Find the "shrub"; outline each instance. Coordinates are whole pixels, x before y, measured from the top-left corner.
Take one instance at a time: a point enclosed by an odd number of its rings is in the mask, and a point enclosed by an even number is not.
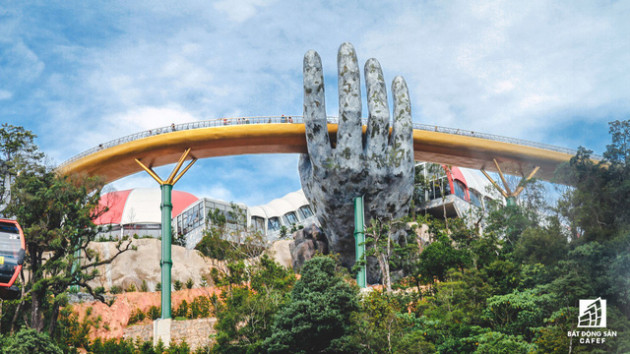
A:
[[[137,290],[135,283],[132,283],[127,287],[126,292],[136,292]]]
[[[143,321],[145,318],[145,314],[138,308],[137,308],[133,310],[130,316],[128,323],[130,325],[139,322]]]
[[[148,316],[153,320],[160,318],[161,314],[161,308],[156,306],[151,306],[148,311]]]
[[[145,279],[144,281],[143,279],[140,289],[142,292],[146,292],[150,291],[148,289],[148,285]]]
[[[174,315],[177,317],[182,317],[186,318],[188,315],[188,304],[186,300],[183,300],[180,304],[176,311],[174,311]]]
[[[173,286],[174,286],[174,290],[178,291],[182,289],[183,285],[183,283],[181,281],[177,280],[175,280]]]
[[[60,346],[62,350],[68,351],[67,348],[87,348],[89,344],[88,334],[91,328],[98,328],[102,318],[98,317],[95,319],[91,317],[92,311],[92,307],[88,307],[86,310],[82,321],[78,321],[78,315],[73,310],[72,306],[66,306],[60,310],[57,322],[58,327],[54,339],[56,343]]]
[[[205,318],[210,316],[211,310],[211,304],[209,298],[205,296],[197,296],[191,304],[191,318]]]
[[[96,354],[125,353],[135,353],[135,347],[132,339],[127,340],[121,339],[111,339],[103,341],[98,337],[90,346],[88,352]]]
[[[122,293],[122,287],[115,285],[110,288],[110,293],[113,294],[118,294]]]
[[[194,285],[194,282],[192,278],[190,278],[186,281],[186,285],[185,283],[187,289],[192,289]]]
[[[56,345],[53,342],[47,334],[38,332],[34,329],[27,329],[23,328],[12,337],[5,338],[1,352],[9,354],[41,353],[62,354],[62,350]]]

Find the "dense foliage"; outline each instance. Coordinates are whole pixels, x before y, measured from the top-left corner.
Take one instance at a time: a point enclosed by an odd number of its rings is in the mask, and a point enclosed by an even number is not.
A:
[[[97,177],[64,176],[42,163],[42,155],[32,143],[33,134],[20,128],[3,125],[0,131],[0,153],[3,157],[4,179],[11,182],[9,203],[3,211],[4,215],[17,219],[23,229],[26,241],[25,271],[20,276],[20,298],[8,303],[5,310],[4,302],[0,303],[2,333],[13,332],[23,324],[40,332],[46,329],[51,336],[55,335],[60,308],[65,305],[68,291],[79,286],[101,299],[100,289],[92,289],[87,282],[97,276],[95,267],[110,262],[121,253],[130,249],[130,244],[118,243],[118,252],[107,259],[100,259],[98,254],[88,248],[89,243],[95,239],[98,230],[92,221],[105,210],[97,207],[103,183]]]

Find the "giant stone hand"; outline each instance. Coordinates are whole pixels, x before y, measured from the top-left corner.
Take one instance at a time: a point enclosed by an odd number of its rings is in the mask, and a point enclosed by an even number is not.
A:
[[[304,79],[304,116],[308,154],[301,154],[299,165],[300,178],[306,196],[310,202],[327,236],[333,252],[340,254],[343,266],[351,267],[354,263],[354,219],[353,198],[364,196],[366,222],[372,218],[389,219],[401,217],[407,213],[413,190],[414,165],[411,110],[408,90],[404,79],[399,76],[394,79],[392,85],[394,108],[393,128],[390,136],[389,122],[390,118],[386,89],[380,64],[374,59],[368,59],[364,68],[367,92],[369,116],[366,133],[363,137],[361,114],[360,74],[355,50],[351,44],[345,43],[340,46],[338,58],[339,122],[336,138],[336,147],[332,148],[327,126],[323,75],[321,61],[317,52],[311,50],[305,54],[303,70]]]

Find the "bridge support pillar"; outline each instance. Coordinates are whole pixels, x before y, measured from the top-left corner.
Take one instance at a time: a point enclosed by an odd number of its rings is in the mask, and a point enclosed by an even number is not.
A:
[[[507,206],[515,206],[517,198],[524,189],[527,182],[531,180],[541,167],[536,166],[530,173],[527,177],[523,177],[514,191],[511,190],[503,173],[496,159],[492,159],[495,165],[498,172],[500,178],[503,184],[503,188],[483,169],[480,170],[484,175],[492,184],[502,195],[506,200]]]
[[[357,277],[357,283],[360,288],[366,288],[367,284],[366,275],[365,244],[364,215],[364,209],[363,196],[354,198],[355,230],[354,232],[355,242],[355,253],[356,264],[360,264],[360,268]]]
[[[134,159],[146,172],[160,184],[161,188],[161,280],[161,319],[154,321],[154,345],[160,340],[168,347],[170,343],[171,313],[171,277],[172,261],[171,257],[172,239],[171,221],[172,217],[172,189],[175,184],[190,168],[197,161],[193,156],[191,162],[180,172],[182,165],[190,153],[191,149],[189,147],[182,155],[177,164],[167,179],[163,180],[153,171],[151,167],[143,164],[140,160]]]

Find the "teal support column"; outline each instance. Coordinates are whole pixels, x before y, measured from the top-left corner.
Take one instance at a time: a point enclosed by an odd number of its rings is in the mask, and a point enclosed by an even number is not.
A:
[[[354,199],[355,227],[354,233],[355,241],[355,251],[357,264],[362,264],[357,275],[357,283],[360,288],[364,288],[367,286],[365,258],[365,237],[364,208],[363,197],[358,197]]]
[[[171,278],[172,260],[171,256],[172,236],[171,224],[172,208],[172,191],[173,187],[179,180],[192,166],[197,159],[193,157],[191,162],[180,172],[179,171],[190,153],[191,149],[189,147],[180,158],[177,164],[167,179],[163,180],[149,167],[136,158],[135,160],[146,172],[160,184],[161,188],[161,282],[161,318],[154,321],[153,334],[153,342],[155,346],[160,340],[167,348],[171,340]]]
[[[509,196],[506,198],[506,202],[507,206],[511,207],[512,206],[516,206],[516,197],[514,196]]]
[[[172,266],[171,249],[171,238],[172,240],[171,229],[172,206],[171,199],[173,186],[169,184],[162,184],[161,187],[161,285],[161,319],[171,319],[171,270]]]
[[[134,160],[152,177],[160,184],[161,188],[161,260],[160,264],[161,268],[161,319],[171,319],[171,275],[172,263],[171,252],[172,236],[171,232],[172,202],[172,189],[175,184],[192,166],[197,159],[193,157],[192,161],[180,172],[182,166],[190,153],[191,149],[189,147],[180,158],[177,164],[167,179],[163,180],[150,168],[137,159]]]

